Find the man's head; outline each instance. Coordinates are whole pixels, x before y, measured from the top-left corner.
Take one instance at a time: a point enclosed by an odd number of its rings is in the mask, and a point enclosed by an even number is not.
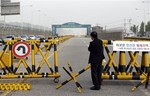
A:
[[[90,35],[92,40],[96,39],[98,36],[97,37],[97,33],[98,32],[94,31],[93,32],[92,31]]]

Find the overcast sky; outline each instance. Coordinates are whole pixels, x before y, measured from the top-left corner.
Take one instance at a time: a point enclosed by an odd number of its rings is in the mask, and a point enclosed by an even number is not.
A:
[[[15,1],[19,1],[21,4],[21,15],[19,16],[7,16],[6,19],[7,22],[13,21],[22,22],[22,21],[27,22],[34,24],[37,24],[51,27],[52,24],[62,24],[68,22],[77,22],[83,24],[92,24],[92,26],[96,25],[105,26],[105,25],[110,27],[113,26],[122,26],[124,21],[124,19],[132,19],[131,22],[133,24],[138,24],[143,20],[144,22],[144,9],[145,11],[145,21],[150,20],[150,16],[148,19],[148,14],[150,10],[150,1],[146,0],[144,1],[148,3],[142,3],[143,0],[11,0],[14,2]],[[1,17],[1,21],[3,19],[2,15]],[[135,10],[137,8],[140,10]]]

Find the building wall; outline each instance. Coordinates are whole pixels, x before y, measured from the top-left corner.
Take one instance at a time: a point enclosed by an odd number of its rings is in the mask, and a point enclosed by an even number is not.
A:
[[[103,33],[98,33],[98,35],[99,39],[110,40],[123,40],[124,38],[123,32],[114,32],[110,33],[102,32]]]
[[[56,34],[58,34],[60,36],[70,35],[79,36],[83,36],[87,35],[87,29],[85,28],[57,28],[56,30]]]
[[[103,32],[103,27],[98,26],[94,26],[93,28],[92,26],[92,31],[97,31],[95,32],[99,33]]]

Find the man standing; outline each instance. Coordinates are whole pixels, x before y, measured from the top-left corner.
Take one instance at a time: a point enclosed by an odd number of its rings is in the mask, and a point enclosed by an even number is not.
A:
[[[100,90],[101,88],[101,84],[102,78],[101,80],[102,74],[102,62],[105,57],[104,58],[103,47],[102,40],[99,40],[97,34],[97,32],[93,31],[90,35],[92,40],[94,41],[90,42],[90,44],[88,48],[88,49],[90,53],[89,60],[90,65],[91,63],[91,73],[93,84],[94,86],[89,89],[93,90]]]

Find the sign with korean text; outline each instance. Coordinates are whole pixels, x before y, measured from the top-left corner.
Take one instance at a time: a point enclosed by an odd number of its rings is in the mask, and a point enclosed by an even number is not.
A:
[[[124,41],[114,41],[113,44],[113,51],[150,51],[150,42],[138,42]]]

